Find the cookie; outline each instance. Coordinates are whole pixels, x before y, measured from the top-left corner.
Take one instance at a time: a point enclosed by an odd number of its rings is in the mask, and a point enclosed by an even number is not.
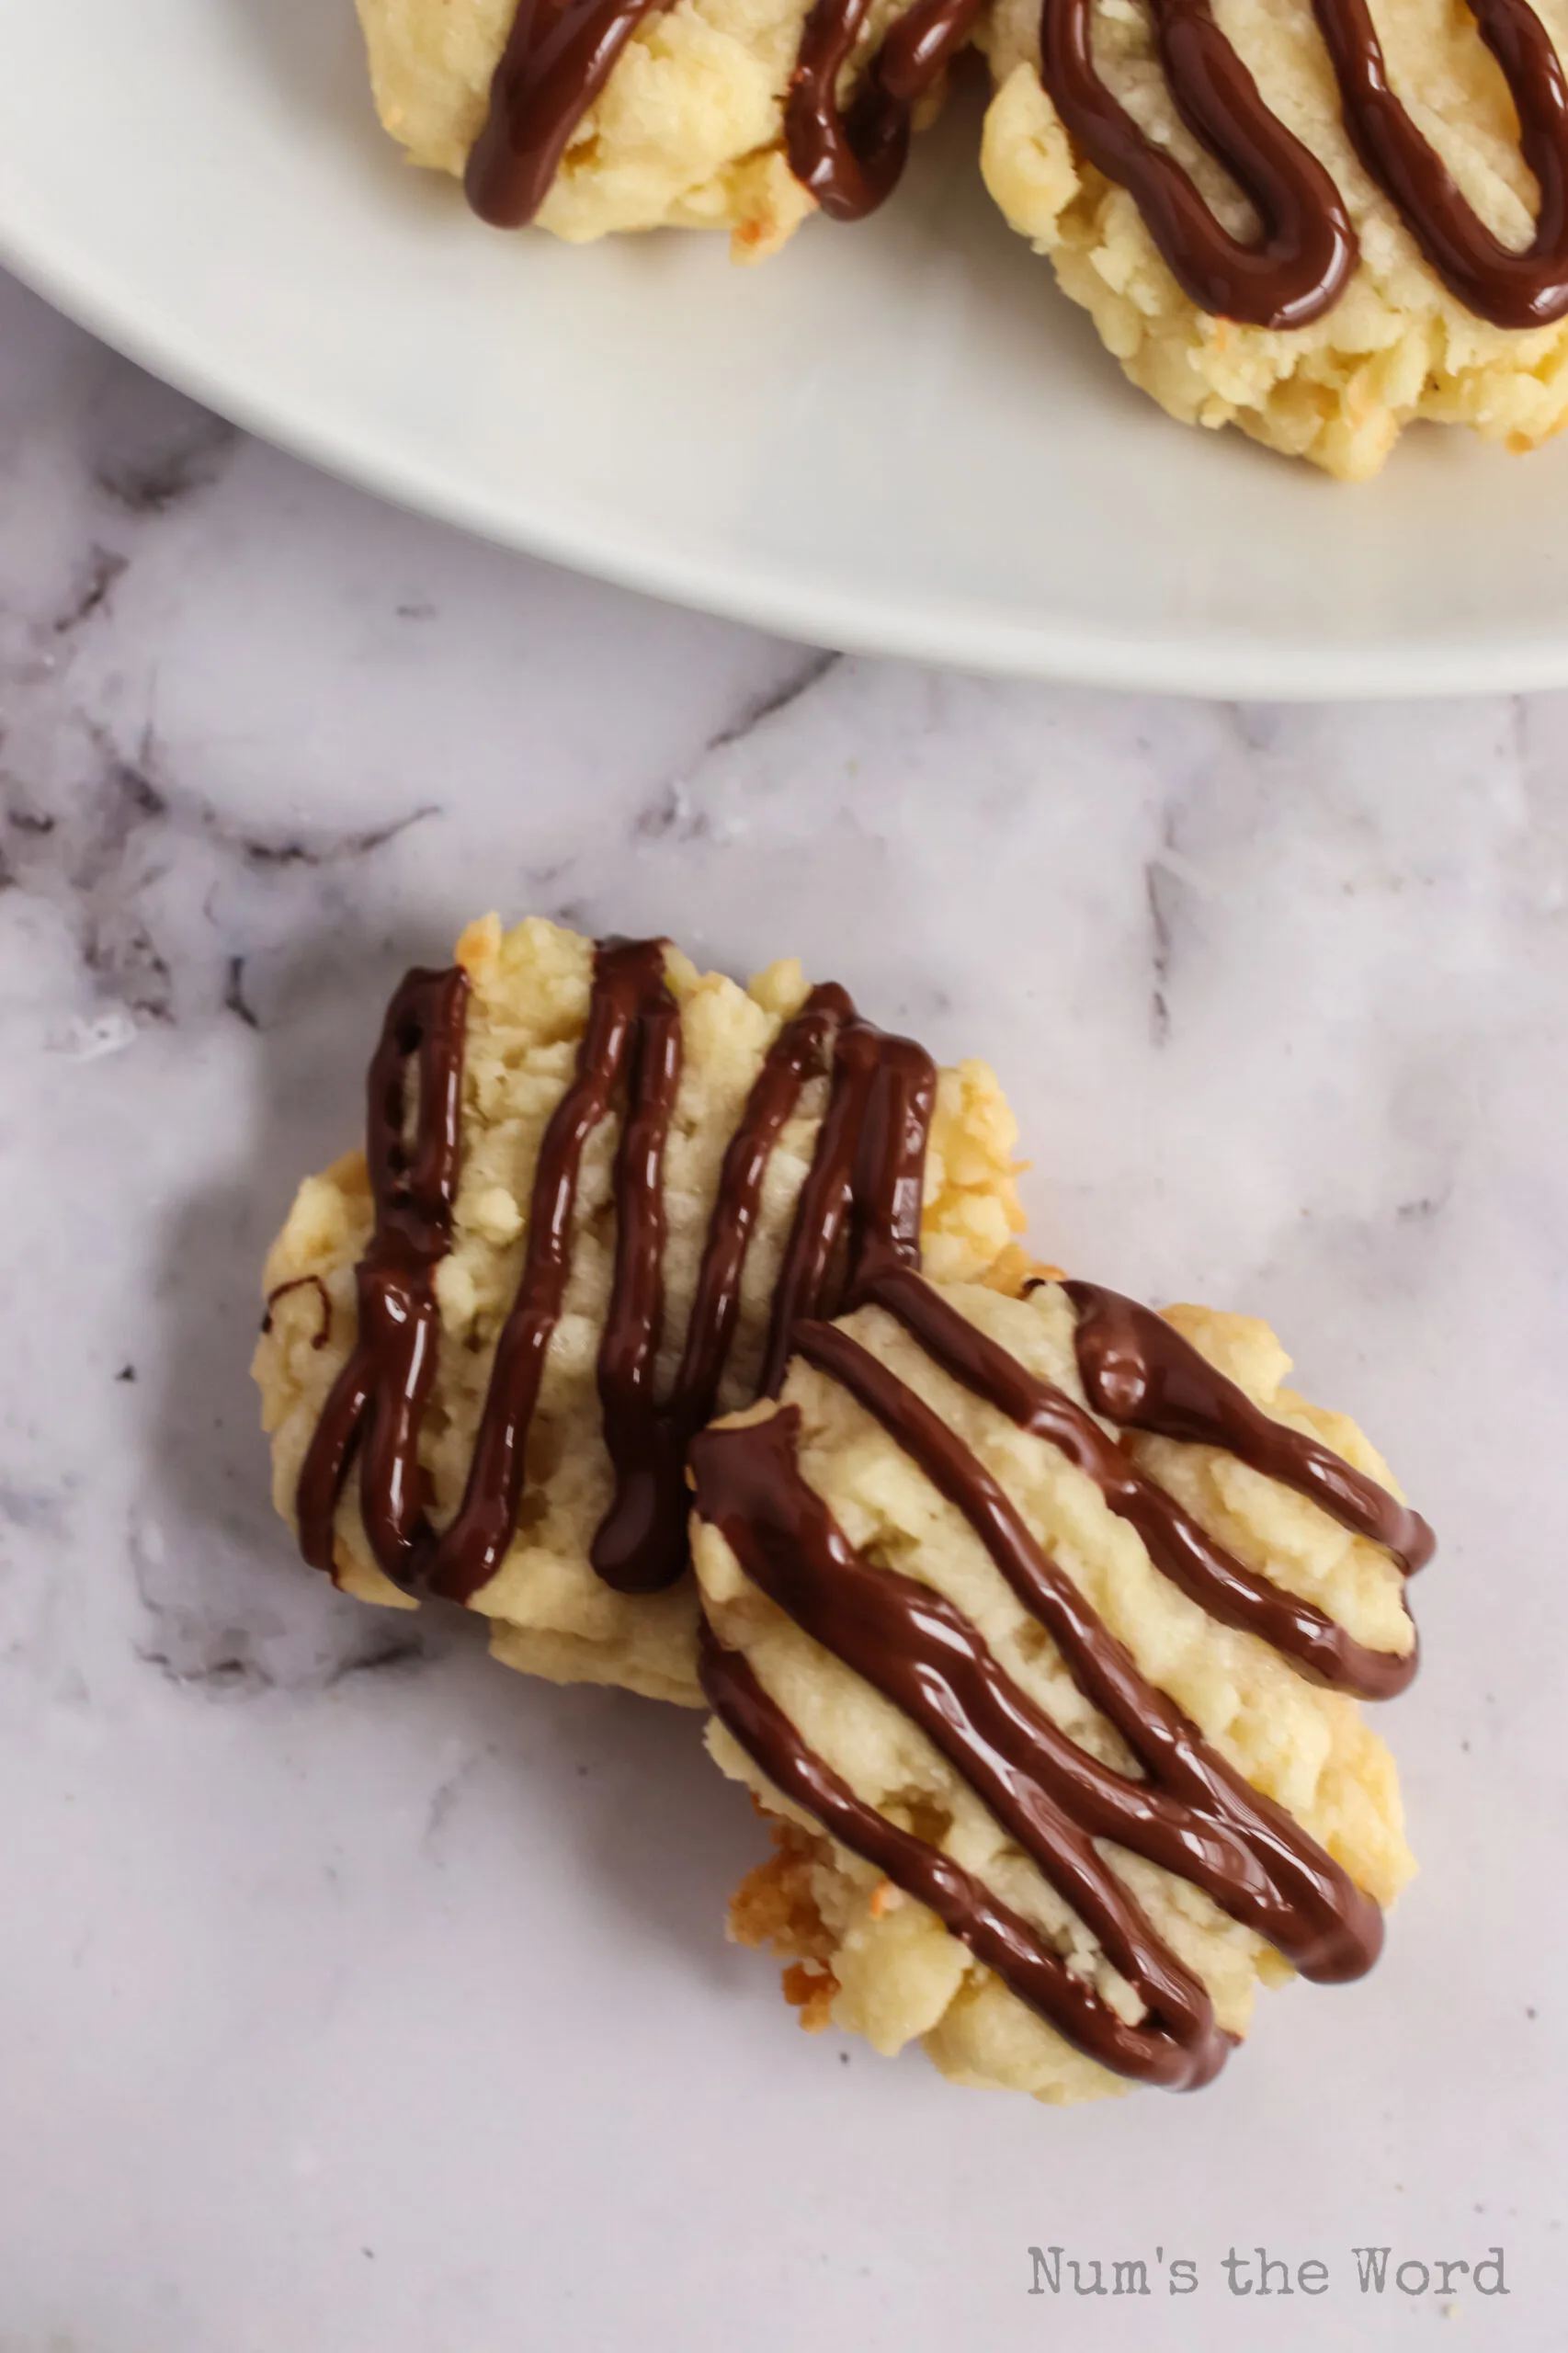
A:
[[[731,229],[733,258],[752,261],[778,249],[817,206],[840,220],[859,218],[883,201],[901,173],[911,132],[936,111],[949,59],[967,41],[981,2],[974,0],[358,0],[379,115],[415,162],[463,177],[473,209],[498,226],[538,225],[574,244],[617,232],[671,226]]]
[[[1463,425],[1515,451],[1537,447],[1568,419],[1568,94],[1558,59],[1568,54],[1568,0],[1503,0],[1483,12],[1438,0],[1386,0],[1374,27],[1362,0],[1164,0],[1151,10],[1092,0],[998,0],[983,33],[996,85],[982,137],[985,184],[1011,225],[1040,249],[1130,378],[1179,421],[1215,427],[1233,423],[1265,445],[1354,481],[1377,472],[1406,424],[1420,418]],[[1483,16],[1515,62],[1508,77],[1477,28]]]
[[[698,1705],[696,1596],[687,1563],[686,1442],[710,1417],[778,1386],[793,1317],[832,1312],[861,1248],[891,1241],[939,1275],[1006,1277],[1017,1262],[1013,1119],[991,1071],[978,1062],[937,1073],[920,1047],[874,1029],[834,984],[809,990],[797,962],[777,963],[744,989],[657,942],[595,942],[538,919],[505,933],[494,916],[469,928],[450,971],[411,972],[394,996],[369,1073],[368,1146],[305,1181],[265,1267],[268,1321],[254,1361],[272,1443],[276,1500],[311,1562],[363,1599],[406,1608],[425,1590],[468,1603],[490,1619],[498,1656],[558,1681],[599,1681]],[[881,1160],[914,1138],[896,1199],[875,1191]]]
[[[1289,1361],[1264,1324],[1189,1306],[1160,1316],[1090,1284],[1043,1282],[1024,1298],[932,1283],[887,1257],[863,1271],[855,1312],[835,1324],[802,1323],[782,1397],[706,1431],[692,1446],[711,1752],[776,1820],[778,1849],[733,1902],[732,1932],[791,1958],[785,1988],[812,2027],[832,2022],[891,2053],[915,2038],[952,2079],[1070,2103],[1139,2083],[1189,2089],[1210,2081],[1249,2026],[1256,1984],[1355,1979],[1377,1958],[1387,1908],[1412,1871],[1392,1761],[1357,1705],[1403,1689],[1417,1661],[1403,1586],[1432,1543],[1359,1431],[1282,1386]]]

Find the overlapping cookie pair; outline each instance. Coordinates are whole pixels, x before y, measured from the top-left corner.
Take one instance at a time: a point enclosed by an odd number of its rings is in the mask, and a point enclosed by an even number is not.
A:
[[[590,941],[539,920],[505,933],[494,917],[467,931],[449,971],[411,972],[395,995],[369,1069],[367,1147],[304,1183],[267,1267],[267,1324],[256,1355],[279,1504],[312,1562],[364,1599],[406,1608],[432,1592],[483,1611],[501,1660],[562,1682],[597,1681],[710,1710],[710,1749],[773,1818],[775,1850],[734,1898],[733,1931],[787,1956],[786,1991],[813,2026],[831,2020],[890,2052],[918,2037],[946,2075],[1067,2102],[1140,2082],[1182,2087],[1209,2081],[1248,2024],[1256,1983],[1356,1977],[1377,1957],[1384,1909],[1411,1870],[1392,1761],[1357,1706],[1402,1689],[1416,1664],[1403,1585],[1431,1542],[1359,1431],[1283,1388],[1287,1359],[1263,1325],[1192,1308],[1158,1317],[1108,1290],[1033,1270],[1019,1244],[1012,1114],[983,1063],[946,1070],[786,962],[741,989],[657,941]]]
[[[971,42],[988,57],[994,87],[980,156],[985,185],[1011,225],[1043,253],[1130,377],[1176,418],[1211,427],[1233,422],[1256,439],[1351,480],[1375,473],[1409,421],[1460,422],[1516,450],[1536,447],[1568,421],[1568,0],[358,0],[381,119],[416,161],[464,176],[476,210],[503,226],[537,222],[569,241],[667,224],[729,228],[740,259],[773,253],[812,210],[856,220],[883,202],[899,178],[912,131],[936,112],[953,58]]]

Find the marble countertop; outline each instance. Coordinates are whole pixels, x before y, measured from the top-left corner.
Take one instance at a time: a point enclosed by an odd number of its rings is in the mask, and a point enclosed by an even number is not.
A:
[[[831,657],[516,560],[376,505],[233,433],[0,281],[0,1030],[8,1345],[0,1366],[0,2346],[8,2353],[506,2353],[517,2347],[1011,2347],[1062,2341],[1026,2250],[1202,2257],[1184,2343],[1283,2347],[1415,2341],[1441,2319],[1439,2298],[1363,2297],[1347,2277],[1355,2244],[1448,2259],[1506,2246],[1507,2296],[1458,2296],[1455,2344],[1559,2345],[1563,2295],[1563,1639],[1568,1619],[1556,1509],[1568,1264],[1568,708],[1556,699],[1305,710],[1119,699]],[[948,1055],[984,1051],[1012,1093],[1034,1161],[1025,1192],[1040,1247],[1124,1288],[1256,1310],[1283,1329],[1306,1387],[1364,1418],[1444,1539],[1419,1595],[1427,1666],[1390,1720],[1424,1871],[1367,1986],[1274,1998],[1244,2057],[1198,2103],[1148,2097],[1067,2119],[795,2033],[766,1962],[722,1942],[723,1893],[756,1852],[749,1812],[702,1760],[697,1721],[617,1696],[531,1687],[490,1666],[472,1627],[360,1611],[300,1567],[272,1517],[248,1371],[260,1256],[299,1176],[353,1139],[366,1050],[391,979],[491,904],[604,929],[668,929],[698,958],[743,972],[792,952]],[[1241,2304],[1216,2267],[1254,2245],[1333,2262],[1332,2301]],[[1167,2307],[1111,2300],[1074,2313],[1074,2347],[1174,2344]]]

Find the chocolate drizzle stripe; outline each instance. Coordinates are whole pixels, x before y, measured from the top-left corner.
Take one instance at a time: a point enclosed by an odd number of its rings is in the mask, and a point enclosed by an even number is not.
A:
[[[1264,224],[1262,237],[1251,244],[1232,236],[1220,223],[1183,167],[1147,138],[1097,75],[1092,53],[1093,0],[1044,0],[1040,28],[1042,80],[1070,136],[1097,170],[1131,192],[1172,273],[1201,311],[1272,329],[1301,327],[1320,316],[1338,300],[1358,258],[1358,245],[1343,198],[1323,165],[1268,111],[1246,66],[1214,23],[1206,0],[1151,0],[1162,61],[1172,99],[1193,136],[1230,172]]]
[[[781,1029],[753,1086],[742,1121],[726,1152],[690,1316],[676,1391],[687,1424],[694,1430],[711,1418],[738,1313],[744,1255],[754,1229],[770,1160],[786,1123],[795,1111],[807,1081],[826,1066],[828,1051],[839,1029],[855,1016],[849,995],[835,983],[814,988],[801,1011]],[[801,1219],[796,1217],[792,1237],[798,1249],[804,1246]]]
[[[1529,330],[1568,315],[1568,84],[1551,39],[1528,0],[1465,0],[1481,37],[1502,70],[1519,119],[1523,158],[1539,185],[1539,213],[1535,235],[1525,252],[1511,252],[1484,227],[1437,155],[1392,94],[1381,44],[1366,0],[1314,0],[1314,10],[1339,82],[1347,128],[1364,167],[1396,207],[1433,269],[1470,312],[1506,330]]]
[[[916,0],[887,31],[867,67],[846,111],[838,101],[838,84],[850,63],[869,10],[869,0],[817,0],[805,24],[785,109],[785,143],[791,172],[830,217],[847,222],[862,219],[881,206],[895,188],[906,164],[915,110],[969,39],[983,0]]]
[[[801,1331],[801,1353],[854,1396],[967,1520],[1021,1604],[1050,1632],[1080,1689],[1116,1728],[1149,1778],[1146,1784],[1129,1782],[1087,1757],[1017,1695],[1014,1704],[1025,1735],[1018,1748],[1027,1769],[1054,1778],[1087,1831],[1108,1837],[1202,1887],[1222,1907],[1284,1953],[1306,1977],[1338,1983],[1365,1973],[1381,1946],[1381,1915],[1287,1813],[1259,1795],[1210,1748],[1177,1705],[1143,1677],[1128,1652],[1037,1541],[1000,1485],[933,1410],[846,1333],[825,1325]],[[946,1638],[983,1647],[957,1613],[918,1586],[884,1637],[895,1653],[924,1615],[949,1619]],[[874,1666],[850,1659],[866,1679],[886,1690]],[[838,1641],[811,1627],[840,1654]],[[773,1594],[794,1615],[790,1599]]]
[[[1337,302],[1359,254],[1346,204],[1331,176],[1264,102],[1249,70],[1213,21],[1207,0],[1151,0],[1161,63],[1173,102],[1189,130],[1250,199],[1263,228],[1252,244],[1230,236],[1176,160],[1146,138],[1098,76],[1091,49],[1092,0],[1041,0],[1041,78],[1071,137],[1095,167],[1131,192],[1172,273],[1201,311],[1270,329],[1301,328]],[[1392,90],[1368,0],[1312,0],[1337,81],[1346,130],[1365,169],[1394,206],[1431,267],[1460,301],[1479,317],[1509,331],[1540,327],[1568,315],[1568,83],[1549,33],[1526,0],[1465,0],[1471,15],[1506,77],[1521,122],[1521,153],[1540,191],[1537,229],[1528,251],[1513,253],[1486,229]]]
[[[1158,1568],[1213,1618],[1266,1641],[1308,1678],[1369,1699],[1386,1699],[1407,1688],[1417,1669],[1418,1651],[1385,1652],[1361,1643],[1328,1614],[1245,1567],[1202,1529],[1167,1492],[1140,1472],[1126,1454],[1066,1393],[1035,1376],[919,1279],[894,1268],[881,1275],[861,1294],[893,1315],[947,1372],[1025,1429],[1054,1445],[1097,1485],[1112,1511],[1133,1526]]]
[[[1227,2040],[1194,2009],[1187,2040],[1164,2028],[1122,2020],[1060,1957],[1035,1928],[957,1861],[888,1819],[859,1798],[801,1738],[741,1654],[722,1650],[703,1624],[699,1668],[704,1690],[718,1717],[783,1795],[821,1824],[829,1835],[934,1913],[1020,2000],[1116,2073],[1176,2088],[1199,2088],[1215,2075],[1226,2055]]]
[[[936,1095],[936,1070],[928,1054],[912,1041],[874,1032],[874,1079],[857,1154],[846,1296],[856,1299],[877,1270],[892,1266],[918,1271],[926,1149]]]
[[[274,1329],[274,1308],[279,1300],[305,1289],[313,1288],[316,1291],[321,1312],[318,1328],[312,1340],[312,1350],[321,1351],[329,1344],[333,1323],[333,1304],[330,1294],[322,1277],[312,1273],[290,1279],[274,1286],[267,1294],[261,1330],[267,1335]]]
[[[510,1541],[525,1484],[527,1439],[540,1392],[548,1348],[562,1313],[570,1269],[572,1229],[583,1154],[589,1138],[609,1113],[613,1093],[641,1022],[665,996],[663,942],[612,942],[597,950],[593,989],[575,1074],[551,1119],[541,1145],[533,1191],[523,1270],[517,1296],[500,1334],[461,1505],[437,1544],[428,1579],[433,1592],[466,1603],[493,1577]],[[628,1270],[623,1254],[617,1272]]]
[[[873,1058],[858,1047],[854,1030],[846,1024],[836,1039],[831,1090],[813,1156],[799,1198],[774,1296],[760,1391],[765,1397],[778,1394],[787,1369],[794,1326],[803,1317],[824,1313],[829,1272],[835,1250],[842,1246],[852,1199],[855,1162],[876,1071]]]
[[[504,230],[529,223],[545,199],[574,131],[604,86],[638,25],[660,5],[660,0],[521,0],[494,75],[487,117],[466,165],[465,189],[471,208],[485,222]]]
[[[935,1099],[936,1074],[929,1057],[913,1041],[889,1037],[857,1016],[841,1026],[836,1043],[832,1090],[812,1163],[800,1198],[775,1296],[760,1394],[776,1395],[782,1384],[795,1327],[804,1318],[836,1315],[856,1297],[866,1268],[886,1256],[892,1262],[918,1265],[925,1154]]]
[[[744,1256],[772,1148],[830,1041],[833,1047],[829,1099],[777,1278],[759,1394],[773,1393],[783,1376],[793,1322],[801,1313],[836,1314],[853,1295],[862,1264],[875,1258],[918,1267],[925,1162],[936,1093],[936,1069],[923,1049],[859,1017],[843,989],[831,983],[816,989],[774,1042],[725,1158],[704,1251],[680,1372],[668,1403],[657,1411],[636,1523],[639,1590],[671,1582],[687,1565],[688,1499],[684,1477],[688,1442],[711,1415],[736,1314]]]
[[[1096,1853],[1083,1816],[1097,1813],[1101,1835],[1119,1836],[1133,1810],[1117,1806],[1111,1776],[1077,1749],[1003,1674],[980,1636],[942,1596],[892,1571],[870,1566],[852,1550],[827,1509],[795,1468],[800,1414],[788,1407],[737,1448],[726,1432],[698,1440],[694,1461],[704,1513],[723,1534],[749,1579],[808,1633],[915,1722],[1089,1927],[1114,1964],[1178,2042],[1200,2039],[1211,2024],[1206,1997],[1187,1971],[1173,1971],[1145,1917]]]
[[[432,1275],[449,1247],[456,1178],[468,979],[457,970],[410,972],[392,1000],[369,1075],[367,1157],[375,1211],[373,1237],[356,1271],[358,1320],[355,1345],[328,1396],[303,1461],[295,1501],[304,1559],[335,1578],[334,1521],[351,1462],[359,1454],[363,1521],[374,1557],[388,1577],[406,1584],[427,1536],[418,1451],[419,1429],[434,1380],[437,1318]]]
[[[644,1392],[640,1434],[612,1514],[594,1541],[593,1563],[607,1581],[629,1590],[660,1590],[676,1581],[687,1565],[688,1498],[685,1482],[686,1450],[693,1433],[712,1418],[739,1313],[744,1264],[773,1152],[809,1078],[823,1069],[836,1029],[854,1012],[846,992],[831,983],[817,988],[775,1039],[750,1093],[740,1125],[727,1147],[704,1246],[679,1368],[668,1401],[660,1407]]]
[[[650,1589],[664,1570],[653,1542],[662,1501],[681,1480],[681,1447],[675,1425],[655,1404],[653,1385],[664,1312],[664,1162],[681,1067],[681,1017],[660,971],[656,988],[646,995],[635,1018],[627,1110],[619,1141],[615,1179],[617,1226],[613,1286],[597,1362],[602,1428],[616,1483],[611,1505],[590,1547],[592,1566],[607,1586],[628,1592]]]
[[[1406,1574],[1426,1565],[1434,1549],[1433,1531],[1422,1517],[1314,1438],[1270,1417],[1206,1358],[1171,1324],[1148,1308],[1100,1286],[1073,1279],[1062,1286],[1079,1312],[1074,1346],[1085,1393],[1096,1411],[1120,1426],[1224,1450],[1317,1504],[1346,1528],[1385,1547]]]

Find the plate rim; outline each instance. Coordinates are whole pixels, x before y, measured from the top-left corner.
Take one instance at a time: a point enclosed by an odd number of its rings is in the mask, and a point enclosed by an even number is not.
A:
[[[801,643],[854,654],[1108,691],[1236,701],[1316,702],[1458,699],[1551,691],[1568,687],[1568,631],[1511,636],[1500,642],[1329,644],[1245,640],[1210,629],[1192,635],[1078,629],[1058,617],[1032,621],[917,613],[824,585],[756,574],[739,559],[699,554],[550,517],[497,512],[471,488],[430,461],[381,450],[269,391],[212,347],[199,324],[153,318],[79,256],[17,221],[0,212],[0,265],[43,301],[134,363],[265,442],[383,502],[490,543],[631,591]]]

